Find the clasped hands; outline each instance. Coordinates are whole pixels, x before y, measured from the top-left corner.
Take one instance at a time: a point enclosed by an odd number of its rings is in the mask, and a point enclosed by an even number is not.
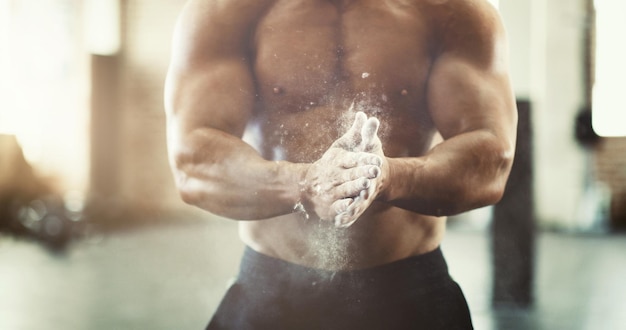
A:
[[[315,214],[320,220],[333,221],[336,227],[345,228],[353,224],[373,202],[381,191],[383,180],[387,177],[388,167],[383,153],[381,141],[377,134],[380,123],[375,117],[368,118],[363,112],[357,112],[352,127],[345,134],[335,141],[319,160],[310,165],[301,184],[301,200],[307,212]]]

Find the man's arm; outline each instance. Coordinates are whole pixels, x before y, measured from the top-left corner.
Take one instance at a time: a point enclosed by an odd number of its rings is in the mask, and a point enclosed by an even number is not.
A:
[[[190,1],[181,14],[175,33],[172,58],[166,81],[165,102],[167,117],[167,134],[169,155],[177,186],[184,201],[219,215],[241,220],[264,219],[293,212],[296,204],[304,202],[316,216],[333,220],[338,208],[344,208],[348,197],[357,195],[364,188],[369,167],[356,165],[381,161],[368,156],[361,158],[361,162],[355,162],[355,153],[332,147],[325,156],[314,164],[296,164],[283,161],[266,161],[250,146],[240,139],[251,116],[256,94],[248,48],[248,35],[258,12],[263,12],[262,1]],[[334,183],[329,185],[323,179]]]
[[[504,29],[494,8],[485,2],[465,1],[465,7],[470,2],[482,4],[460,12],[456,22],[445,32],[442,52],[438,57],[432,67],[427,90],[428,107],[437,128],[445,140],[423,157],[412,159],[389,159],[389,177],[383,196],[389,203],[422,213],[434,215],[450,215],[496,203],[502,196],[513,160],[516,138],[517,112],[508,73],[508,53]]]
[[[371,142],[367,150],[383,157],[382,175],[373,182],[366,198],[359,200],[344,215],[344,223],[362,213],[374,199],[418,213],[438,216],[451,215],[496,203],[502,196],[512,163],[516,139],[517,112],[508,74],[507,49],[504,30],[494,9],[484,2],[481,6],[465,11],[444,35],[442,51],[433,64],[427,87],[427,104],[436,127],[445,140],[422,157],[410,158],[384,158],[381,141],[376,137]]]

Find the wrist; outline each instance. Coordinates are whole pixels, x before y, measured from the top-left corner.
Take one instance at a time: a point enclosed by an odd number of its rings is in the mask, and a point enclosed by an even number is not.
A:
[[[281,189],[282,193],[281,200],[286,213],[291,213],[299,211],[304,211],[306,208],[305,194],[306,184],[306,175],[308,167],[308,164],[295,163],[284,161],[276,161],[274,162],[275,169],[274,174],[276,182],[273,184],[278,184],[284,188]]]
[[[307,174],[310,168],[311,164],[304,164],[301,163],[297,164],[293,164],[294,166],[293,172],[295,181],[293,185],[294,189],[293,196],[294,196],[293,211],[295,213],[299,213],[303,218],[308,220],[311,216],[307,210],[311,210],[311,204],[309,201],[309,184],[307,180]]]
[[[380,183],[380,188],[379,192],[377,196],[377,200],[385,202],[389,201],[394,199],[393,194],[393,188],[395,187],[393,183],[394,173],[396,160],[389,158],[385,158],[381,166]]]

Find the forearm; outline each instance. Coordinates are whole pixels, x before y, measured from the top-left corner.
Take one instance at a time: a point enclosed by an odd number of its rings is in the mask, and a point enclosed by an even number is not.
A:
[[[307,165],[265,160],[250,146],[238,138],[218,130],[203,128],[188,134],[174,153],[172,163],[177,186],[184,201],[215,214],[237,220],[257,220],[292,213],[300,197],[300,189],[298,185],[306,171]]]
[[[456,136],[440,144],[423,157],[411,158],[388,158],[389,170],[388,178],[380,195],[380,199],[392,205],[423,214],[440,216],[456,214],[495,203],[501,198],[513,159],[513,146],[487,131],[475,131]]]

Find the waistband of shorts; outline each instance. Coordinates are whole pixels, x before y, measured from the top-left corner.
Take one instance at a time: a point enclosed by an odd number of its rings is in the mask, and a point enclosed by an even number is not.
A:
[[[240,267],[239,276],[240,280],[266,281],[275,283],[283,281],[290,281],[313,282],[328,279],[336,281],[360,279],[371,283],[396,282],[400,283],[417,281],[427,283],[439,280],[443,278],[449,278],[448,267],[440,247],[430,252],[370,268],[345,271],[337,271],[312,268],[292,263],[257,252],[250,247],[246,246]]]

